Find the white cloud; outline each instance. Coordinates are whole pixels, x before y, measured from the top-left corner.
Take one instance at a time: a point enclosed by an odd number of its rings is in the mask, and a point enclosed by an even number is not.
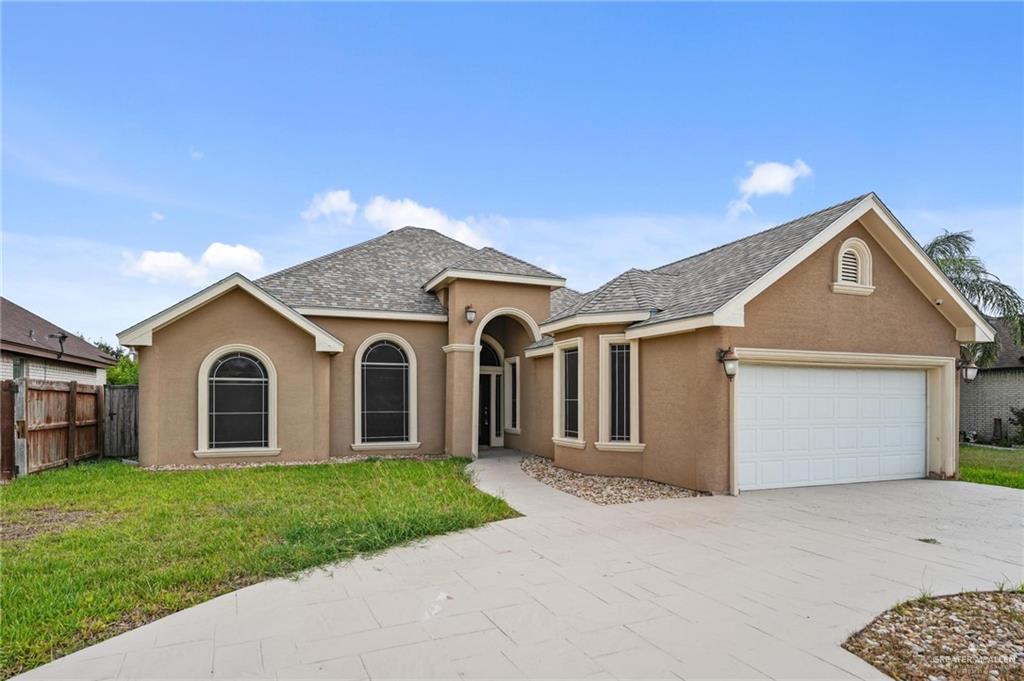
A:
[[[164,221],[166,216],[160,212],[154,211],[150,215],[152,223],[156,223]]]
[[[776,162],[765,162],[761,163],[747,162],[751,172],[739,182],[740,197],[729,204],[728,208],[730,218],[734,219],[744,213],[752,213],[753,209],[748,201],[753,197],[777,194],[788,196],[794,191],[796,180],[813,175],[812,168],[799,158],[792,165]]]
[[[414,226],[431,228],[474,247],[482,247],[489,243],[479,225],[479,221],[472,218],[461,220],[451,218],[436,208],[424,206],[411,199],[401,199],[393,200],[383,196],[376,196],[365,206],[363,214],[367,221],[380,229],[389,230],[407,226]]]
[[[179,251],[160,251],[146,250],[137,256],[129,252],[124,253],[121,271],[126,276],[145,278],[153,282],[180,282],[196,285],[207,283],[218,276],[222,276],[232,272],[240,272],[248,276],[254,276],[263,272],[263,256],[253,248],[241,244],[231,245],[213,242],[196,261]]]
[[[190,158],[194,161],[199,161],[205,159],[205,152],[193,146],[189,146],[189,154]]]
[[[351,224],[358,210],[358,204],[353,201],[349,190],[338,189],[315,195],[307,207],[300,215],[307,222],[314,222],[322,220],[337,224]]]

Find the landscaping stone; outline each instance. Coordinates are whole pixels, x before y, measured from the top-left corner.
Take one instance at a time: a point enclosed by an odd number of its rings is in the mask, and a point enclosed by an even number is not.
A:
[[[667,498],[680,498],[700,496],[699,492],[653,481],[634,478],[584,474],[557,467],[551,460],[537,456],[526,456],[521,463],[522,470],[535,479],[562,491],[601,505],[630,503]]]
[[[1024,591],[972,592],[934,598],[924,597],[897,606],[881,615],[865,628],[847,640],[844,647],[887,674],[906,681],[973,681],[977,679],[1024,679]]]

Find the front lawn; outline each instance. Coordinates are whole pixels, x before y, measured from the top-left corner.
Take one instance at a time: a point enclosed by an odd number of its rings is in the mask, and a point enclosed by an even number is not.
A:
[[[1024,489],[1024,449],[1006,450],[960,444],[960,476],[962,480],[979,483]]]
[[[507,504],[474,488],[465,474],[466,460],[368,461],[362,463],[154,473],[112,462],[93,463],[31,476],[0,488],[4,540],[0,541],[2,634],[0,638],[0,675],[7,677],[149,621],[251,583],[375,551],[420,538],[476,526],[516,515]]]

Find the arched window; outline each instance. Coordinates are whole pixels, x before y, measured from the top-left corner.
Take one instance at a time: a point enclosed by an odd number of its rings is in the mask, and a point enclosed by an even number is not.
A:
[[[480,366],[492,366],[496,367],[501,366],[501,361],[497,352],[488,342],[482,341],[481,343],[480,356]]]
[[[874,289],[872,282],[872,264],[871,253],[866,243],[859,238],[853,237],[843,242],[838,251],[835,280],[832,285],[833,292],[860,295],[869,295]]]
[[[231,345],[219,348],[210,353],[201,364],[199,376],[199,431],[197,456],[237,456],[277,454],[276,412],[276,372],[268,357],[257,349],[243,345]]]
[[[364,341],[357,356],[356,401],[356,421],[354,449],[388,448],[397,444],[406,448],[419,446],[416,440],[416,371],[415,356],[410,345],[402,338],[388,334],[379,334]]]

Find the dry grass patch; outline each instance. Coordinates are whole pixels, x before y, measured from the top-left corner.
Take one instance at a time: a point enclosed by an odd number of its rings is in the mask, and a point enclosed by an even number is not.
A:
[[[39,535],[64,531],[84,524],[98,514],[89,511],[63,510],[59,508],[27,509],[12,518],[4,517],[0,527],[0,541],[4,542],[29,539]]]
[[[903,603],[884,613],[844,643],[843,647],[892,677],[907,681],[1007,681],[1024,679],[1024,591],[973,592],[939,597],[924,597]]]
[[[558,467],[550,460],[539,456],[526,456],[521,463],[522,470],[535,479],[559,490],[601,505],[618,504],[668,498],[682,498],[700,496],[699,492],[658,482],[634,478],[583,474]]]

